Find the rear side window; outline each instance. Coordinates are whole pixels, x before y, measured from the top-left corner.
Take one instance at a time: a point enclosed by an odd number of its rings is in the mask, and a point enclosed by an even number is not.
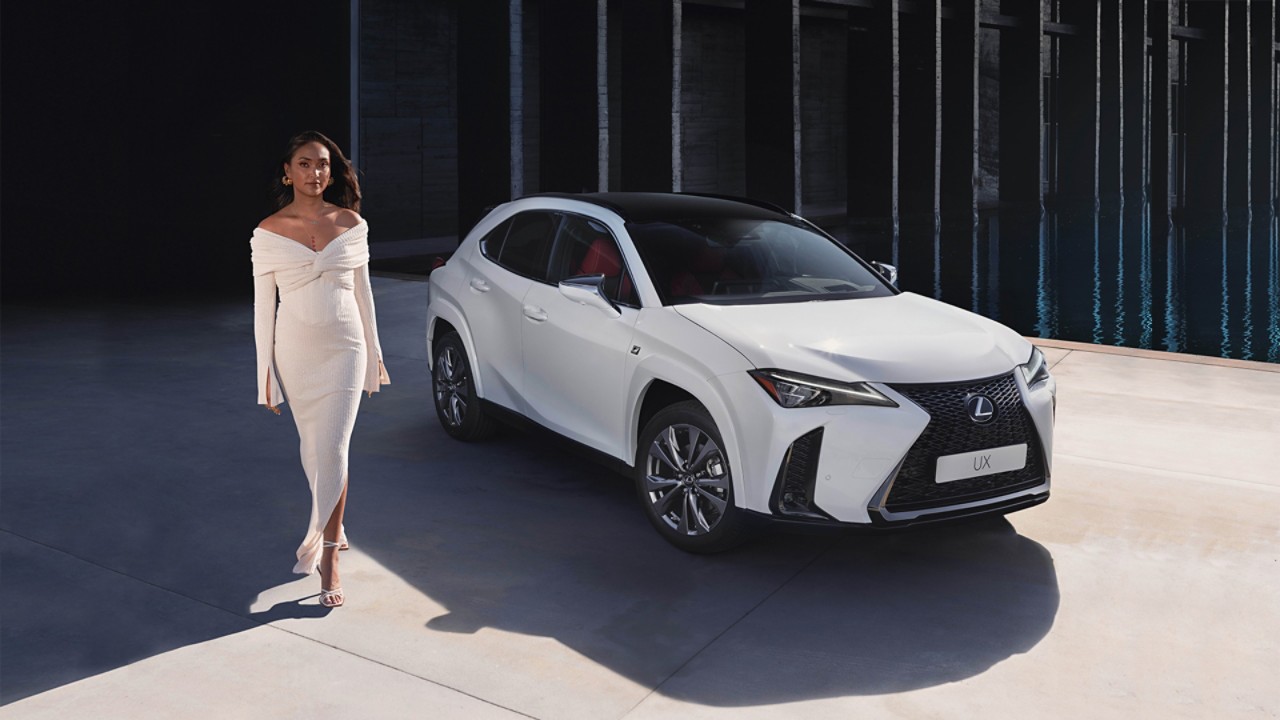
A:
[[[554,214],[543,212],[529,212],[517,215],[509,221],[509,228],[495,258],[498,263],[515,273],[541,281],[545,280],[550,249],[559,218]]]
[[[483,254],[496,262],[499,256],[509,230],[512,223],[512,219],[508,219],[500,224],[483,237],[480,242],[480,247]]]

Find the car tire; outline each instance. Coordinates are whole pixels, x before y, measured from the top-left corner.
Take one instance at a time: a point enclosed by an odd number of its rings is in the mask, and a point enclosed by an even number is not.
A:
[[[485,411],[476,390],[472,371],[465,348],[457,332],[450,332],[439,339],[433,346],[433,397],[438,419],[446,432],[455,439],[469,442],[481,440],[493,435],[497,428],[497,421]]]
[[[646,424],[639,437],[635,467],[636,490],[646,515],[660,535],[680,549],[694,553],[716,553],[732,548],[747,539],[746,519],[743,512],[735,506],[732,476],[719,431],[706,409],[694,400],[671,405],[659,411]]]

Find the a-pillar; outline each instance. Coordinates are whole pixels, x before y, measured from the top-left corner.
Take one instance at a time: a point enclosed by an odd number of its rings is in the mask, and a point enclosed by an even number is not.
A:
[[[672,141],[679,121],[679,90],[673,70],[679,41],[677,34],[681,0],[650,0],[646,2],[623,2],[618,4],[617,16],[624,30],[621,34],[621,118],[610,126],[620,133],[621,191],[668,191],[673,189],[673,165],[678,146]]]
[[[755,199],[774,203],[794,212],[800,212],[799,79],[799,0],[746,0],[744,9],[746,42],[745,73],[745,106],[746,194]]]
[[[508,200],[511,196],[511,113],[510,92],[511,46],[510,33],[513,0],[464,0],[458,3],[458,174],[459,240],[479,221],[486,207]]]
[[[897,29],[898,0],[890,0],[872,8],[850,8],[846,77],[848,81],[847,134],[847,211],[850,227],[850,246],[868,258],[897,262],[894,252],[894,230],[897,224],[897,187],[895,182],[896,148],[895,135],[898,120],[897,67],[894,52]]]
[[[601,180],[601,152],[607,150],[607,126],[601,123],[601,94],[608,90],[599,83],[598,70],[601,60],[599,3],[595,0],[542,0],[540,24],[541,40],[541,83],[540,190],[545,191],[579,192],[600,190]]]

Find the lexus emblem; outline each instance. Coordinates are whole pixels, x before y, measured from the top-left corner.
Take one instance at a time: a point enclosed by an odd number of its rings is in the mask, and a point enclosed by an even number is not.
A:
[[[965,408],[970,419],[977,424],[986,424],[995,419],[996,413],[994,403],[987,397],[983,395],[970,395],[965,402]]]

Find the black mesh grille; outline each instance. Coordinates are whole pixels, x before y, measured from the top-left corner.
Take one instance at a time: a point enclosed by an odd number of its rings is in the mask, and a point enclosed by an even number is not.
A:
[[[1023,404],[1013,374],[971,383],[936,385],[891,385],[894,389],[916,403],[930,415],[930,422],[906,456],[884,507],[891,512],[918,510],[980,500],[1038,486],[1045,480],[1043,454],[1034,424]],[[1011,445],[1027,444],[1027,462],[1023,469],[938,484],[934,481],[937,457]],[[996,418],[987,424],[978,424],[969,419],[965,406],[966,399],[972,394],[982,394],[991,399],[996,408]]]

